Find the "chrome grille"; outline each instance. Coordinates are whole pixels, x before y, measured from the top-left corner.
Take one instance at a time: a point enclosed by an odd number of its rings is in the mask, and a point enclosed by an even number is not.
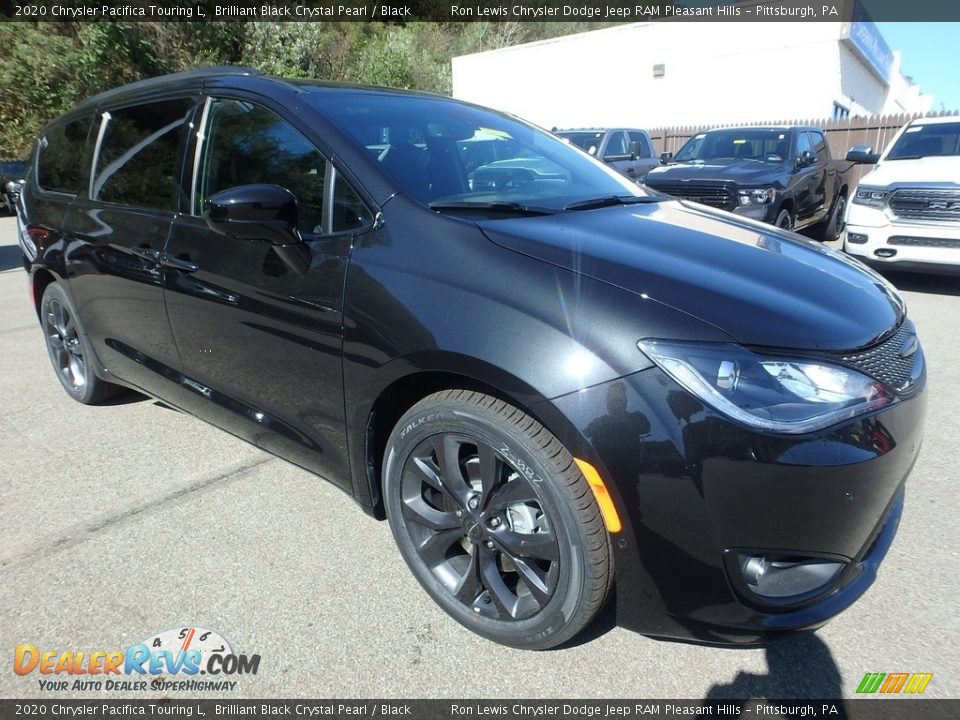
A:
[[[935,220],[960,221],[960,190],[912,189],[901,189],[896,191],[890,196],[889,205],[892,211],[898,218],[917,220]]]
[[[648,182],[649,186],[657,190],[675,197],[721,209],[732,211],[736,205],[736,198],[724,185],[700,183],[680,183],[674,182],[652,183]]]
[[[891,245],[921,247],[960,249],[960,239],[919,237],[909,236],[894,236],[887,239],[887,244]]]
[[[916,340],[915,328],[911,321],[905,320],[894,335],[869,349],[852,353],[836,353],[835,357],[844,363],[855,367],[864,373],[897,390],[904,390],[914,376],[915,364],[922,354]],[[910,352],[911,346],[916,351]],[[915,368],[918,372],[923,368]]]

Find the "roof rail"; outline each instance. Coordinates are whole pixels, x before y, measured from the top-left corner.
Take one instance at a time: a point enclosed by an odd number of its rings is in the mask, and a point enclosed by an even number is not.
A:
[[[82,101],[75,108],[82,109],[98,105],[111,99],[175,81],[226,75],[255,76],[263,75],[260,71],[252,67],[236,66],[207,66],[179,72],[168,74],[130,83],[116,88],[99,93]]]

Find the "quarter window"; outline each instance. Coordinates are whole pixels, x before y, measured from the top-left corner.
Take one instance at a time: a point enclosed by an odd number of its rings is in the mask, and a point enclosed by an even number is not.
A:
[[[89,160],[87,140],[92,123],[92,117],[86,117],[53,127],[39,140],[37,167],[38,186],[46,190],[77,195],[81,194],[87,175]]]
[[[157,102],[103,113],[102,139],[96,165],[91,197],[102,201],[163,210],[175,210],[177,206],[179,183],[179,152],[182,136],[193,102],[187,99]]]

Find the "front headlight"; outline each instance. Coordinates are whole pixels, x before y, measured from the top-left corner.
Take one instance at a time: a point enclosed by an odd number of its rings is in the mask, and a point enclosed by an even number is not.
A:
[[[642,351],[681,386],[718,412],[753,428],[777,433],[796,434],[812,432],[889,404],[893,398],[878,381],[851,369],[820,360],[758,354],[733,344],[685,343],[643,339],[638,344]]]
[[[859,186],[856,191],[852,200],[854,203],[866,205],[873,207],[880,208],[884,207],[889,192],[885,189],[865,186]]]
[[[18,184],[14,181],[10,181],[6,183],[6,191],[10,193],[14,193],[19,189]]]
[[[773,201],[775,194],[775,189],[771,187],[767,188],[742,189],[738,191],[739,203],[741,206],[748,205],[753,205],[768,204]]]

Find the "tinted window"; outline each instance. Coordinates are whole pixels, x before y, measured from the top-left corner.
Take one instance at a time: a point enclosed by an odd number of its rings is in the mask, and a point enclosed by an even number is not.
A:
[[[96,173],[93,184],[93,198],[108,202],[167,210],[176,210],[179,185],[179,148],[192,102],[186,99],[151,103],[104,113],[105,130],[95,168]]]
[[[814,131],[809,133],[813,145],[813,149],[817,156],[818,161],[825,162],[828,160],[827,155],[826,144],[823,135],[818,132]]]
[[[953,122],[911,126],[905,130],[889,153],[886,159],[890,160],[909,159],[931,156],[951,156],[960,155],[960,123]]]
[[[651,152],[646,137],[641,133],[632,132],[628,133],[630,143],[637,142],[639,145],[639,151],[638,158],[647,158],[651,157]]]
[[[206,138],[200,161],[195,214],[199,214],[203,199],[222,190],[244,185],[263,183],[279,185],[291,191],[298,199],[298,229],[305,233],[321,233],[326,161],[321,153],[291,125],[271,111],[247,101],[228,99],[213,100],[208,113],[205,132]]]
[[[326,92],[306,92],[302,98],[339,127],[368,154],[398,189],[423,203],[433,203],[439,212],[455,212],[465,204],[479,209],[500,202],[535,205],[542,208],[561,209],[576,201],[611,195],[641,196],[646,193],[636,184],[549,133],[505,115],[447,99],[363,91],[337,91],[334,102]],[[482,144],[486,149],[464,150],[467,145]]]
[[[334,195],[333,208],[331,220],[333,233],[358,229],[373,222],[373,215],[357,194],[338,173],[334,186]]]
[[[812,144],[808,133],[803,132],[798,135],[797,150],[797,156],[801,156],[804,152],[813,150]]]
[[[39,140],[37,168],[39,186],[47,190],[81,195],[87,177],[89,158],[87,141],[93,117],[87,117],[53,127]]]
[[[603,139],[603,132],[589,131],[583,132],[558,132],[557,135],[593,155],[597,154]]]
[[[781,162],[789,156],[791,137],[789,130],[759,128],[752,129],[720,130],[697,134],[684,145],[673,159],[678,162],[688,162],[700,160],[727,159],[743,159],[770,162]]]

